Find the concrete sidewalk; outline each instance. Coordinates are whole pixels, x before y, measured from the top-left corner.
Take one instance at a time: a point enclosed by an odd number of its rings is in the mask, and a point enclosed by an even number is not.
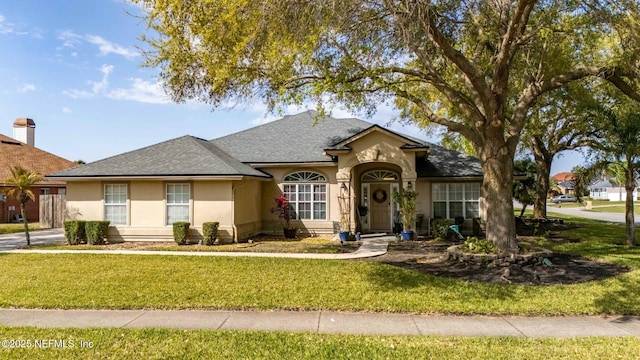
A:
[[[324,311],[278,311],[270,312],[248,311],[210,311],[188,310],[163,311],[151,310],[56,310],[0,309],[0,326],[29,326],[49,328],[86,328],[101,327],[124,328],[163,328],[186,329],[278,331],[330,334],[396,335],[481,336],[505,336],[535,338],[563,338],[601,336],[640,336],[640,317],[611,316],[607,317],[534,317],[503,316],[497,317],[471,316],[436,316],[397,314],[350,313]]]

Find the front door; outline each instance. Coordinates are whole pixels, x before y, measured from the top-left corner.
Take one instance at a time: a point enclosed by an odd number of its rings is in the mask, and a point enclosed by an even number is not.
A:
[[[371,199],[370,204],[371,218],[371,231],[382,231],[386,232],[391,231],[391,216],[390,212],[392,199],[391,200],[390,188],[390,184],[370,184],[370,189]]]

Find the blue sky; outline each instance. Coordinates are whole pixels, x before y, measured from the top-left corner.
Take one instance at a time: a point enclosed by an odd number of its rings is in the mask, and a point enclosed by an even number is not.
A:
[[[34,119],[36,126],[35,146],[70,160],[93,161],[187,134],[210,139],[245,129],[279,117],[268,113],[264,105],[258,102],[235,107],[212,110],[208,105],[196,103],[176,104],[169,101],[158,82],[158,69],[142,68],[139,48],[146,46],[138,39],[146,31],[145,22],[134,15],[141,13],[138,7],[120,0],[20,0],[0,2],[0,87],[0,133],[9,136],[13,134],[12,123],[17,118],[26,117]],[[555,160],[552,172],[567,171],[582,161],[581,156],[570,153]],[[415,127],[392,123],[391,129],[431,141],[437,141]],[[372,119],[365,119],[385,126],[394,117],[394,111],[388,107],[382,107]],[[349,117],[353,115],[341,110],[333,110],[333,117]],[[301,108],[291,108],[286,112],[292,114],[307,110]]]

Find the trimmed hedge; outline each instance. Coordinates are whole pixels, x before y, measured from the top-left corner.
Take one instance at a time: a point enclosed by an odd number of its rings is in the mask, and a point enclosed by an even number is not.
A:
[[[204,222],[203,225],[203,243],[206,245],[214,245],[217,235],[217,231],[219,226],[219,222]]]
[[[173,231],[174,241],[179,245],[184,245],[188,243],[188,236],[190,223],[188,222],[174,222],[173,225]]]
[[[90,245],[100,245],[104,244],[108,233],[108,228],[111,221],[88,221],[85,225],[85,230],[87,238],[87,243]]]
[[[86,237],[85,227],[86,221],[82,220],[72,220],[70,221],[65,221],[64,226],[65,236],[69,245],[77,245],[87,240]]]

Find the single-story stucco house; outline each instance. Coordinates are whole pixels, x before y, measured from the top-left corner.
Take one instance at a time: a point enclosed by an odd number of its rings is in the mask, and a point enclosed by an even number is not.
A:
[[[599,179],[595,180],[592,184],[588,186],[589,194],[589,198],[596,200],[623,201],[625,201],[626,197],[626,189],[624,185],[622,186],[613,183],[607,178],[603,179]],[[633,193],[633,199],[638,199],[638,195],[640,192],[640,188],[636,188]]]
[[[391,193],[402,187],[411,187],[418,192],[417,209],[419,217],[415,228],[420,232],[428,231],[429,219],[436,217],[451,219],[462,217],[470,229],[472,218],[482,217],[481,195],[482,171],[478,159],[354,118],[339,119],[328,117],[318,118],[316,112],[308,111],[209,141],[191,136],[181,137],[53,174],[47,178],[67,181],[67,211],[80,220],[111,220],[110,240],[170,240],[172,236],[172,222],[187,221],[192,224],[192,238],[201,237],[202,223],[212,221],[220,222],[219,237],[222,241],[239,241],[260,233],[282,233],[278,220],[271,211],[278,196],[286,194],[295,212],[295,225],[305,234],[330,234],[338,231],[340,216],[338,194],[349,194],[352,232],[357,223],[363,232],[392,232],[399,208],[392,201]]]

